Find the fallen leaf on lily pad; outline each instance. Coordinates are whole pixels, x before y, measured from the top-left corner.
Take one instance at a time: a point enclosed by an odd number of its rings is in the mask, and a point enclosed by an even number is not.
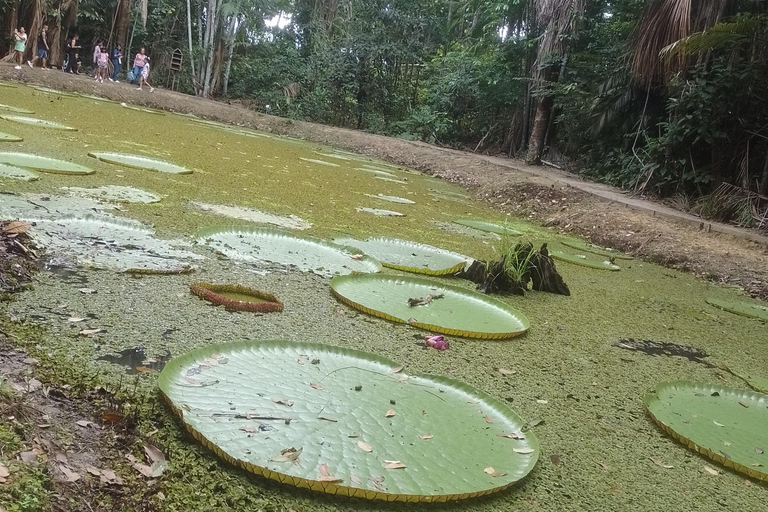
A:
[[[270,459],[271,461],[278,462],[293,462],[297,460],[301,453],[303,449],[302,448],[298,449],[298,450],[292,447],[281,451],[281,455]]]
[[[497,472],[493,467],[488,467],[484,469],[485,473],[490,475],[495,478],[495,477],[499,477],[505,475],[506,473]]]
[[[390,409],[385,413],[385,417],[390,418],[388,417],[392,417],[396,415],[396,413],[395,411]]]
[[[511,439],[519,440],[520,439],[525,439],[525,438],[522,434],[518,433],[510,432],[512,433],[506,433],[498,434],[499,437],[503,437]]]
[[[95,328],[97,329],[87,329],[81,330],[78,334],[80,335],[87,336],[104,332],[104,330],[99,328]]]
[[[420,439],[425,440],[432,439],[433,437],[433,435],[431,434],[424,434],[419,436]]]
[[[350,480],[356,485],[361,485],[361,481],[357,475],[353,474],[350,476]]]
[[[343,479],[335,477],[330,474],[330,467],[326,464],[321,464],[319,467],[319,471],[321,475],[318,481],[325,482],[334,483],[343,481],[341,480]]]
[[[401,364],[400,366],[394,367],[389,370],[393,373],[398,373],[403,370],[404,367]]]
[[[330,416],[323,415],[318,417],[318,419],[319,419],[331,422],[338,422],[338,420],[337,419]]]
[[[407,466],[398,461],[393,461],[385,464],[385,469],[402,469],[407,467]]]
[[[516,372],[515,370],[511,370],[504,368],[499,368],[498,371],[500,374],[506,376],[515,374]]]
[[[529,454],[534,452],[535,451],[531,448],[514,448],[513,451],[519,454]]]
[[[274,403],[285,405],[289,407],[292,407],[295,403],[291,400],[279,398],[271,398]]]
[[[310,383],[310,387],[314,388],[312,389],[322,390],[323,388],[320,384],[312,383]]]
[[[716,426],[720,427],[724,427],[725,425],[720,423],[717,421],[713,420],[713,422]]]
[[[371,452],[373,451],[371,446],[361,441],[358,441],[357,446],[361,449],[366,452]]]
[[[485,419],[486,423],[493,423],[493,419],[489,416],[485,416]]]

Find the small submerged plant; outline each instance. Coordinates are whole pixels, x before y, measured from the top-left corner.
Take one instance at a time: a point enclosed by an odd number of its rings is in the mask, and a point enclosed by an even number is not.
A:
[[[217,305],[223,305],[227,310],[266,313],[283,311],[284,304],[273,294],[235,284],[213,284],[200,282],[191,285],[190,290],[193,294],[207,301]]]

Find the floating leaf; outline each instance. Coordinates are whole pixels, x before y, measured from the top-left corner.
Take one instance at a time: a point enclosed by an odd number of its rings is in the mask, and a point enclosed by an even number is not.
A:
[[[534,450],[530,448],[514,448],[513,451],[519,454],[530,454],[534,452]]]
[[[36,173],[30,170],[15,166],[0,163],[0,179],[3,178],[13,179],[21,181],[27,181],[27,182],[39,180],[40,176]]]
[[[761,480],[768,480],[768,471],[752,464],[764,462],[764,457],[754,451],[754,447],[768,445],[768,430],[765,426],[768,422],[768,395],[713,384],[673,381],[660,383],[654,393],[646,395],[644,401],[647,410],[656,423],[665,431],[689,448],[735,470]],[[727,453],[723,452],[724,441],[730,443]],[[751,407],[745,408],[738,403],[742,401]],[[717,420],[728,418],[725,424]]]
[[[511,370],[504,368],[499,368],[498,370],[501,375],[507,376],[515,374],[516,372],[515,370]]]
[[[489,232],[501,235],[514,236],[519,236],[523,233],[509,227],[489,222],[469,219],[459,219],[452,222],[467,227],[473,228],[482,231]]]
[[[723,310],[736,314],[748,317],[760,319],[764,321],[768,321],[768,306],[761,304],[743,301],[734,301],[722,300],[714,298],[709,298],[705,301],[710,304]]]
[[[574,264],[590,268],[603,270],[616,271],[622,270],[619,266],[607,261],[594,258],[589,258],[585,255],[574,255],[560,251],[552,250],[548,252],[552,258]]]
[[[431,434],[424,434],[419,436],[420,439],[425,440],[432,439],[433,437],[433,435]]]
[[[674,468],[674,466],[665,464],[658,459],[650,457],[649,459],[656,465],[665,469],[670,469]]]
[[[34,169],[44,172],[60,174],[77,175],[87,175],[95,173],[93,169],[74,163],[62,160],[25,153],[13,152],[0,152],[0,164],[8,165],[18,167]]]
[[[354,247],[379,260],[384,266],[409,272],[432,275],[445,275],[454,274],[460,271],[473,260],[466,256],[428,245],[404,240],[380,237],[374,237],[362,241],[349,238],[334,239],[334,243],[346,246]]]
[[[519,432],[525,423],[502,402],[463,383],[448,378],[406,374],[407,368],[394,375],[391,370],[399,363],[374,355],[328,345],[279,341],[216,343],[176,357],[165,366],[157,384],[188,430],[215,453],[226,453],[228,460],[249,471],[319,491],[349,494],[367,491],[372,498],[393,500],[422,495],[422,501],[436,501],[444,496],[467,497],[475,493],[498,490],[525,476],[538,461],[538,443],[533,435],[514,441],[496,436],[500,432]],[[509,474],[492,479],[481,471],[462,471],[460,477],[445,480],[446,485],[434,488],[434,482],[415,477],[435,470],[434,461],[449,457],[454,468],[501,467]],[[198,367],[218,354],[229,359],[229,363],[209,366],[201,374],[217,381],[216,385],[190,387],[185,380],[189,370]],[[292,446],[303,448],[300,465],[270,460],[280,455],[280,449]],[[386,403],[394,397],[405,405],[397,409],[397,420],[384,418]],[[318,467],[322,461],[330,466],[326,477],[340,481],[318,483]],[[460,432],[472,441],[472,450],[443,432]],[[478,409],[493,411],[493,426],[478,420]],[[512,456],[510,443],[519,448],[530,447],[534,452],[525,456]],[[292,408],[272,402],[271,397],[290,397],[296,402]],[[339,419],[336,423],[316,419],[318,414],[331,414]],[[393,463],[408,465],[408,469],[386,469],[383,465]],[[258,432],[263,427],[268,433],[247,435],[241,428],[250,428]],[[357,446],[359,440],[375,449],[371,454]],[[322,383],[323,391],[311,389],[309,382]],[[254,389],[268,392],[260,400],[254,396]],[[407,386],[397,381],[402,375],[410,377]],[[359,486],[350,479],[353,472],[363,484]],[[391,425],[396,423],[398,435],[392,436]],[[390,472],[385,483],[381,478],[382,472]],[[318,358],[320,366],[307,363]],[[300,359],[306,362],[303,366],[295,362]],[[362,391],[354,390],[362,382]],[[419,435],[435,437],[419,439]]]
[[[149,204],[158,202],[162,199],[157,195],[137,188],[125,186],[108,185],[95,188],[67,187],[61,188],[70,194],[79,196],[90,197],[101,200],[121,202]]]
[[[490,475],[495,478],[498,477],[503,476],[506,474],[504,473],[498,472],[492,467],[488,467],[484,469],[485,473]]]
[[[402,371],[404,367],[403,365],[399,365],[390,369],[391,372],[394,373],[398,373]]]
[[[408,467],[405,465],[398,461],[390,461],[385,464],[385,469],[402,469]]]
[[[202,230],[198,235],[198,243],[208,245],[233,260],[254,264],[273,263],[288,266],[293,266],[302,271],[310,271],[325,277],[356,272],[381,272],[381,263],[367,256],[358,262],[350,257],[359,251],[347,248],[309,237],[299,237],[291,233],[265,228],[234,228]]]
[[[362,450],[366,452],[372,452],[373,450],[371,446],[361,441],[358,441],[357,446]]]
[[[0,142],[22,142],[24,138],[3,132],[0,132]]]
[[[310,387],[314,389],[321,390],[324,388],[319,384],[315,383],[310,383]]]
[[[385,417],[390,418],[388,417],[392,417],[396,415],[396,413],[395,411],[390,409],[385,413]]]
[[[123,153],[99,152],[92,152],[89,156],[106,162],[130,168],[134,168],[173,174],[191,174],[193,171],[175,164],[139,155],[135,155]]]
[[[13,115],[0,115],[0,118],[13,122],[35,126],[41,128],[51,129],[65,131],[77,131],[77,128],[50,121],[30,117]]]
[[[719,471],[718,471],[710,466],[708,465],[704,465],[704,470],[711,475],[715,476],[719,475]]]
[[[370,314],[394,321],[405,322],[417,327],[435,332],[475,338],[498,339],[510,338],[526,331],[530,324],[526,317],[505,303],[498,300],[464,288],[442,284],[431,280],[414,277],[399,277],[380,275],[363,275],[339,276],[331,279],[331,290],[338,299],[347,304]],[[434,295],[442,294],[443,298],[433,301],[426,307],[411,308],[408,304],[408,299],[414,297],[424,297],[429,294]]]

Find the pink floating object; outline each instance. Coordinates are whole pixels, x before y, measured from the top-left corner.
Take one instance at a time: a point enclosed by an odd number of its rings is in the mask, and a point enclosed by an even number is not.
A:
[[[445,341],[444,336],[442,335],[435,335],[431,336],[425,336],[425,346],[433,348],[437,350],[446,350],[450,347],[449,342]]]

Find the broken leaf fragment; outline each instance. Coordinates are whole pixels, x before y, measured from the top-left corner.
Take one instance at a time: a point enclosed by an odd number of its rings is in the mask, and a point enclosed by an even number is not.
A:
[[[424,434],[419,436],[420,439],[425,440],[432,439],[433,437],[433,435],[431,434]]]
[[[704,465],[704,471],[705,471],[709,474],[715,476],[719,475],[719,471],[718,471],[710,466],[708,465]]]
[[[372,452],[373,450],[371,446],[366,443],[362,442],[363,441],[358,441],[357,446],[362,450],[366,452]]]
[[[385,413],[385,417],[390,418],[388,417],[392,417],[396,415],[396,413],[395,411],[390,409]]]
[[[338,422],[338,419],[335,418],[330,416],[324,415],[320,415],[322,416],[318,416],[318,420],[319,419],[331,422]]]
[[[521,454],[530,454],[534,452],[535,451],[531,448],[515,448],[512,450],[516,453]]]
[[[498,371],[501,375],[506,376],[512,375],[516,373],[516,371],[515,370],[511,370],[504,368],[499,368]]]
[[[292,462],[296,461],[299,457],[303,449],[301,448],[297,449],[292,447],[282,450],[280,455],[269,460],[276,462]]]
[[[394,367],[389,370],[393,373],[398,373],[402,371],[404,367],[405,366],[402,365]]]
[[[506,473],[497,472],[493,467],[488,467],[484,469],[485,473],[490,475],[495,478],[496,477],[504,476]]]
[[[320,478],[317,480],[323,482],[334,483],[341,482],[343,479],[332,476],[330,470],[329,466],[326,464],[322,464],[319,466]]]
[[[485,418],[484,418],[486,423],[493,423],[493,419],[489,416],[485,416]]]
[[[404,464],[403,464],[399,461],[385,461],[386,463],[384,467],[386,468],[384,469],[402,469],[408,467]]]
[[[664,464],[661,460],[651,457],[648,458],[656,465],[662,468],[667,469],[673,469],[674,467],[675,466]]]
[[[324,388],[319,384],[315,383],[310,383],[310,387],[314,389],[321,390]]]

